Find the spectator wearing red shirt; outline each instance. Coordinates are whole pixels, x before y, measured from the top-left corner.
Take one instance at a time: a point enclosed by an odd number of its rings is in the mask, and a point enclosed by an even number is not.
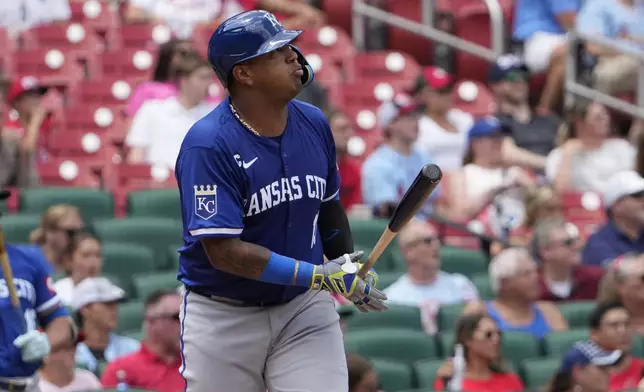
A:
[[[434,390],[441,391],[454,389],[463,392],[516,392],[523,391],[524,387],[519,377],[515,374],[505,370],[501,354],[501,332],[493,320],[484,314],[479,313],[462,316],[457,322],[456,329],[455,355],[447,360],[437,372],[434,386]]]
[[[140,351],[117,359],[108,364],[101,377],[101,384],[105,387],[114,388],[119,382],[125,382],[130,388],[137,388],[148,389],[160,392],[179,392],[185,390],[185,381],[179,371],[181,365],[180,342],[180,334],[181,330],[179,317],[181,298],[175,290],[154,292],[145,302],[145,314],[143,326],[146,338],[141,344]]]
[[[348,152],[348,143],[354,132],[352,125],[345,113],[336,109],[330,109],[326,115],[330,125],[336,147],[337,161],[341,179],[340,194],[340,199],[343,206],[346,210],[350,210],[352,206],[361,203],[361,182],[360,163],[350,156]]]
[[[38,79],[32,76],[23,76],[12,81],[6,95],[6,100],[9,106],[13,108],[17,114],[17,118],[10,114],[5,125],[5,131],[13,133],[18,137],[22,139],[22,144],[34,149],[41,135],[46,135],[52,126],[52,118],[51,113],[42,105],[42,96],[46,93],[47,88],[41,85]]]
[[[568,223],[561,219],[554,218],[540,221],[535,227],[531,244],[532,251],[535,257],[540,263],[539,273],[540,295],[540,300],[554,301],[592,300],[596,298],[599,284],[604,272],[602,267],[581,265],[581,243],[578,230],[574,224]]]
[[[642,377],[642,372],[644,369],[644,361],[629,354],[632,346],[633,334],[630,325],[630,316],[628,312],[621,303],[617,301],[600,303],[589,316],[590,338],[606,351],[617,350],[621,350],[623,354],[620,362],[613,367],[610,372],[610,390],[613,391],[636,389]]]

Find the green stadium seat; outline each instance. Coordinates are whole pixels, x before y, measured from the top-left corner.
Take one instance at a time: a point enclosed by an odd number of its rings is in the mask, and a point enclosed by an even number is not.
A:
[[[182,247],[184,245],[180,244],[175,244],[177,245],[172,245],[168,247],[167,254],[168,258],[167,265],[171,267],[170,268],[174,269],[178,269],[179,265],[179,259],[180,255],[178,251],[178,249]]]
[[[113,276],[117,276],[121,284],[121,287],[129,293],[133,293],[132,279],[135,274],[148,273],[153,272],[157,268],[153,252],[146,246],[128,243],[104,242],[102,246],[103,260],[103,272]]]
[[[167,264],[167,252],[168,244],[173,244],[182,239],[182,225],[180,221],[166,218],[132,218],[104,220],[94,223],[94,228],[100,239],[104,242],[117,242],[143,245],[148,247],[154,252],[157,268],[170,268]]]
[[[589,317],[596,306],[596,303],[592,301],[576,301],[574,302],[563,302],[557,306],[568,322],[571,329],[576,328],[589,328]]]
[[[413,387],[412,369],[406,364],[398,361],[379,359],[372,359],[371,361],[378,375],[382,390],[386,392],[392,391],[392,392]]]
[[[121,333],[128,331],[140,330],[142,326],[144,310],[144,305],[143,301],[129,301],[119,305],[118,312],[118,320],[116,328],[116,332]]]
[[[540,343],[533,335],[525,333],[512,331],[505,331],[502,337],[502,349],[503,357],[508,364],[515,363],[519,363],[525,359],[537,357],[541,357]],[[440,334],[438,338],[441,351],[444,357],[452,356],[452,349],[454,345],[454,332]]]
[[[539,389],[545,386],[557,371],[561,363],[561,357],[555,357],[553,358],[538,358],[528,359],[522,362],[520,373],[524,382],[525,387],[528,389]]]
[[[347,327],[350,331],[361,328],[397,328],[423,331],[419,308],[411,306],[391,305],[387,312],[357,313],[347,319]]]
[[[370,219],[366,220],[351,220],[350,224],[353,240],[356,247],[373,248],[384,231],[388,224],[388,221],[383,219]]]
[[[458,320],[464,310],[465,304],[455,304],[451,305],[442,306],[439,310],[438,318],[439,330],[442,331],[450,331],[454,329],[456,321]]]
[[[402,276],[402,273],[398,272],[384,272],[380,273],[379,271],[378,275],[379,277],[377,287],[378,289],[382,290],[387,288]]]
[[[148,298],[153,293],[158,290],[169,290],[179,288],[180,283],[177,279],[177,271],[170,271],[168,272],[149,273],[147,274],[137,275],[133,277],[134,291],[137,298],[144,300]]]
[[[345,334],[345,348],[348,353],[356,353],[370,359],[391,359],[400,361],[410,365],[421,359],[428,358],[436,358],[438,354],[436,342],[432,337],[421,331],[414,331],[407,329],[383,328],[375,329],[350,331]]]
[[[146,190],[131,192],[127,195],[127,207],[129,216],[144,217],[155,217],[168,218],[182,220],[180,197],[178,189],[154,189],[152,190]]]
[[[84,219],[89,222],[101,218],[110,218],[114,216],[114,199],[112,194],[103,190],[78,188],[56,187],[50,188],[36,188],[23,190],[20,194],[20,212],[41,215],[48,208],[53,205],[60,204],[70,204],[79,208]]]
[[[486,274],[478,274],[471,277],[472,283],[476,286],[479,296],[483,300],[490,300],[494,298],[494,293],[491,286],[489,276],[486,272]]]
[[[483,252],[475,250],[457,248],[449,246],[442,246],[440,250],[441,264],[441,269],[450,273],[459,273],[468,276],[472,276],[478,274],[487,274],[488,258]]]
[[[639,358],[643,358],[644,356],[644,339],[641,335],[635,334],[633,338],[631,349],[631,353],[635,356]]]
[[[98,361],[97,365],[96,374],[96,375],[100,378],[101,375],[106,367],[107,367],[108,363],[107,361]]]
[[[445,363],[445,359],[433,360],[424,360],[416,362],[413,367],[416,381],[419,387],[424,388],[434,388],[435,377],[437,370]]]
[[[566,331],[552,332],[544,337],[544,347],[548,356],[563,356],[575,342],[588,339],[589,335],[589,331],[587,329],[579,328]]]
[[[6,243],[16,244],[29,243],[29,237],[32,231],[40,226],[41,218],[40,214],[14,214],[12,215],[3,215],[0,219],[0,224],[2,227]]]

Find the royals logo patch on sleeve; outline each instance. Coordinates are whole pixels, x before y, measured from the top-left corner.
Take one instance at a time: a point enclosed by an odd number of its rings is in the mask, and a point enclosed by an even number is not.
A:
[[[194,185],[195,210],[195,214],[202,219],[207,220],[217,214],[217,185]]]

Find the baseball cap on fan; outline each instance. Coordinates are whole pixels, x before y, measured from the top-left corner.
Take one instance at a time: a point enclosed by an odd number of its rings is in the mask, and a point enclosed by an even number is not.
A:
[[[119,302],[125,300],[125,291],[111,282],[106,277],[97,277],[93,278],[87,278],[81,281],[74,289],[74,296],[71,305],[72,309],[76,311],[87,305],[94,303],[104,303]]]
[[[410,94],[415,96],[427,87],[434,91],[443,92],[451,91],[453,86],[454,78],[453,76],[441,68],[433,66],[430,66],[423,68],[422,73],[416,79],[413,86],[410,91]]]
[[[616,173],[609,178],[602,196],[603,202],[605,208],[611,208],[616,203],[625,197],[639,195],[644,195],[644,179],[635,171],[630,170]]]
[[[621,350],[607,351],[595,343],[589,340],[584,341],[577,341],[568,351],[563,358],[559,373],[570,373],[575,366],[579,366],[584,367],[588,365],[594,365],[600,367],[608,367],[617,364],[621,359],[623,354]]]
[[[528,68],[522,60],[518,56],[507,54],[509,55],[503,55],[497,58],[496,62],[492,65],[488,72],[488,83],[497,83],[505,80],[509,80],[514,75],[518,75],[525,80],[529,72]]]
[[[41,85],[40,81],[36,77],[30,76],[23,76],[13,80],[10,85],[7,92],[6,97],[7,102],[11,105],[18,99],[26,93],[36,93],[42,95],[46,93],[47,87]]]
[[[409,96],[405,94],[397,94],[391,101],[381,104],[377,112],[378,123],[381,129],[385,129],[386,128],[397,119],[402,116],[416,114],[419,108],[418,104]]]
[[[507,125],[502,122],[497,118],[492,116],[488,116],[475,122],[468,132],[468,140],[479,138],[486,137],[503,137],[508,135],[512,132]]]

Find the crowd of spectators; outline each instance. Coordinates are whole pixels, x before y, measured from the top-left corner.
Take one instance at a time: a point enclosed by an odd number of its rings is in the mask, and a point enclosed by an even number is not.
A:
[[[353,116],[318,81],[299,96],[325,110],[334,137],[342,182],[340,198],[352,221],[388,218],[422,166],[430,161],[441,166],[445,178],[418,214],[398,235],[394,259],[404,271],[383,284],[394,314],[396,308],[417,310],[417,323],[428,338],[440,340],[449,332],[453,334],[438,366],[415,377],[432,379],[431,390],[514,392],[529,389],[527,365],[514,360],[521,346],[505,346],[506,335],[546,344],[561,334],[585,331],[556,354],[557,367],[549,368],[548,392],[635,390],[644,375],[643,351],[636,347],[644,335],[644,143],[641,119],[630,119],[626,132],[618,131],[616,115],[598,101],[577,99],[572,107],[561,106],[570,29],[614,39],[615,46],[608,48],[588,42],[583,47],[583,66],[594,89],[627,100],[634,91],[639,63],[634,56],[644,45],[644,10],[637,0],[515,0],[512,37],[519,51],[501,56],[489,66],[485,83],[494,100],[493,116],[480,117],[456,107],[454,100],[457,75],[435,66],[424,66],[406,88],[380,104],[374,114],[381,139],[364,157],[356,158],[350,145],[357,132]],[[41,391],[82,391],[127,386],[165,392],[184,390],[180,369],[180,289],[177,282],[145,297],[139,336],[123,335],[117,328],[120,306],[129,294],[105,270],[102,239],[88,230],[92,226],[74,205],[59,204],[49,207],[28,240],[35,254],[49,262],[58,295],[74,314],[83,337],[81,342],[50,354],[39,373]],[[168,26],[173,37],[160,46],[151,79],[136,85],[123,107],[126,134],[119,149],[124,162],[173,170],[181,141],[190,126],[224,99],[225,91],[213,87],[213,72],[192,39],[199,29],[213,29],[225,18],[248,9],[261,8],[276,13],[288,28],[317,28],[326,24],[326,14],[306,0],[130,0],[110,3],[125,23],[159,23]],[[51,93],[55,89],[35,77],[16,71],[3,80],[0,109],[0,187],[35,188],[40,186],[38,166],[52,158],[47,143],[62,136]],[[14,40],[32,28],[69,21],[74,3],[89,3],[95,0],[0,0],[0,24]],[[348,356],[350,392],[393,392],[378,364],[379,355],[352,351]],[[449,249],[472,248],[471,244],[445,235],[442,220],[458,226],[474,243],[480,257],[459,271]],[[361,316],[346,310],[344,299],[336,298],[347,343],[362,331],[351,327]],[[565,312],[565,305],[593,303],[580,322]],[[534,75],[546,76],[542,91],[532,91]],[[447,324],[447,310],[457,310]]]

